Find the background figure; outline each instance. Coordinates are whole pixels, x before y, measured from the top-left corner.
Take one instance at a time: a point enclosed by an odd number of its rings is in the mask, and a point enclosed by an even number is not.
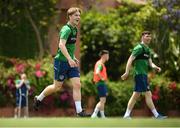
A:
[[[139,98],[140,94],[144,92],[145,94],[145,100],[147,105],[151,111],[154,115],[155,118],[158,118],[163,119],[167,117],[165,116],[163,116],[158,113],[156,109],[152,100],[152,94],[150,90],[148,81],[147,76],[149,66],[159,72],[161,71],[161,68],[155,65],[152,61],[151,56],[151,52],[149,47],[148,46],[151,41],[151,34],[149,31],[145,31],[142,33],[141,42],[133,49],[132,53],[129,58],[126,66],[126,70],[124,74],[121,76],[122,80],[124,80],[128,77],[130,69],[133,63],[134,71],[135,78],[134,76],[135,82],[135,86],[134,91],[128,103],[126,111],[124,117],[130,119],[130,114],[135,104],[137,99]]]
[[[104,110],[106,101],[107,91],[107,87],[106,83],[107,77],[106,67],[105,67],[104,63],[109,60],[109,52],[107,50],[103,50],[98,54],[100,55],[100,59],[96,62],[94,69],[94,75],[93,80],[95,83],[97,87],[98,93],[100,100],[97,104],[92,115],[91,114],[91,118],[93,118],[97,117],[98,112],[100,111],[101,118],[105,118]]]
[[[17,117],[21,117],[22,113],[21,109],[23,109],[23,111],[24,117],[28,117],[29,116],[28,105],[28,92],[30,89],[30,84],[28,80],[27,79],[26,74],[22,74],[21,77],[21,79],[20,80],[16,80],[16,104],[15,113],[14,117],[17,118]]]

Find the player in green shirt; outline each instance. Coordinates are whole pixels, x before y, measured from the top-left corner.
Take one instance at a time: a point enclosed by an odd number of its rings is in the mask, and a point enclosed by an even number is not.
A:
[[[149,66],[154,69],[156,69],[159,73],[161,70],[161,68],[157,66],[152,62],[150,49],[149,49],[148,45],[151,41],[151,33],[148,31],[144,31],[142,34],[141,43],[138,44],[133,50],[131,55],[128,60],[125,73],[121,76],[122,80],[124,80],[128,77],[130,69],[133,63],[135,79],[135,86],[134,91],[128,103],[128,104],[124,117],[130,119],[130,114],[137,100],[142,92],[146,93],[145,94],[145,100],[147,105],[155,116],[155,118],[162,119],[166,118],[166,116],[163,116],[158,113],[153,103],[152,98],[152,94],[149,88],[148,79],[147,77],[148,69]]]
[[[57,53],[54,60],[54,82],[53,84],[46,87],[41,93],[41,94],[35,97],[34,109],[37,110],[38,110],[41,102],[45,97],[61,89],[63,83],[66,78],[70,78],[71,83],[72,81],[73,89],[73,98],[75,102],[76,111],[78,116],[89,116],[82,110],[81,101],[81,92],[80,73],[78,67],[79,63],[74,54],[75,52],[75,45],[77,38],[77,27],[80,21],[80,16],[81,12],[79,8],[73,7],[69,9],[68,9],[67,13],[68,19],[68,23],[62,27],[61,31],[59,33],[59,45]]]

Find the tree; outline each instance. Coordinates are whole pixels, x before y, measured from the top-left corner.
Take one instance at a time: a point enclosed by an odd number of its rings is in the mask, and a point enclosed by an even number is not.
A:
[[[150,22],[154,23],[154,27],[156,40],[154,41],[157,47],[155,47],[156,51],[159,56],[160,64],[163,68],[165,70],[165,74],[168,76],[170,76],[172,80],[180,81],[179,74],[180,76],[180,67],[179,62],[180,64],[180,57],[179,59],[180,53],[180,36],[179,38],[180,32],[180,1],[178,0],[153,0],[152,2],[152,6],[155,10],[156,15],[152,13],[151,18],[148,23]]]
[[[93,69],[93,65],[98,58],[98,52],[102,49],[106,49],[110,51],[110,60],[108,64],[108,70],[112,80],[116,80],[119,78],[121,73],[124,72],[126,62],[134,45],[136,45],[140,41],[141,31],[148,30],[152,32],[153,38],[152,42],[150,47],[154,50],[153,57],[154,61],[163,69],[162,72],[173,80],[180,81],[180,56],[180,20],[180,6],[180,1],[176,0],[153,0],[158,3],[151,2],[144,5],[138,5],[124,1],[121,4],[118,9],[114,9],[105,13],[101,13],[95,10],[86,12],[83,16],[82,19],[81,33],[82,33],[81,39],[82,43],[81,48],[81,58],[82,66],[81,66],[83,73],[87,73],[88,71]]]
[[[1,17],[0,23],[0,27],[3,29],[9,29],[14,30],[18,29],[19,24],[20,25],[22,25],[26,26],[27,22],[29,23],[31,27],[30,29],[33,30],[36,38],[36,41],[38,45],[38,49],[39,53],[38,54],[39,58],[42,58],[44,54],[44,40],[47,29],[47,27],[50,23],[51,16],[55,14],[55,7],[54,9],[57,0],[45,0],[47,1],[41,0],[17,0],[3,0],[0,2],[1,8],[2,6],[0,15]],[[23,35],[22,37],[22,42],[23,40]]]
[[[139,38],[139,33],[141,32],[142,28],[140,24],[141,23],[136,22],[136,13],[143,7],[142,5],[138,5],[131,3],[121,3],[124,4],[117,9],[114,9],[110,10],[105,13],[97,12],[99,11],[93,10],[89,11],[83,14],[81,22],[81,42],[82,40],[81,47],[81,67],[82,71],[86,74],[88,71],[93,70],[93,67],[95,63],[99,57],[98,56],[99,51],[103,49],[106,49],[110,51],[110,59],[108,63],[107,62],[108,69],[108,73],[110,77],[110,79],[117,80],[121,77],[120,76],[124,71],[126,61],[130,54],[130,51],[135,43],[136,45]]]

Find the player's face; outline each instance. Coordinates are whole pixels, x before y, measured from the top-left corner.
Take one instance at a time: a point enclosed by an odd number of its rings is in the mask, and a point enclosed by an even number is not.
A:
[[[26,75],[24,74],[22,74],[21,77],[21,79],[26,79]]]
[[[79,24],[80,20],[80,13],[81,12],[77,11],[75,13],[70,16],[69,17],[71,23],[76,26]]]
[[[149,44],[150,43],[152,38],[151,35],[152,34],[147,34],[143,35],[143,42]]]
[[[104,56],[106,61],[110,60],[109,59],[109,54],[105,54]]]

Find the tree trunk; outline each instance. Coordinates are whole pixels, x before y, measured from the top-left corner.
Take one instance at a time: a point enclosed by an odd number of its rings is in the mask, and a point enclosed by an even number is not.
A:
[[[41,60],[44,54],[43,44],[40,33],[37,27],[37,26],[33,20],[28,9],[27,8],[25,9],[26,13],[25,13],[27,18],[30,22],[36,35],[38,45],[39,49],[39,56],[38,56]]]

